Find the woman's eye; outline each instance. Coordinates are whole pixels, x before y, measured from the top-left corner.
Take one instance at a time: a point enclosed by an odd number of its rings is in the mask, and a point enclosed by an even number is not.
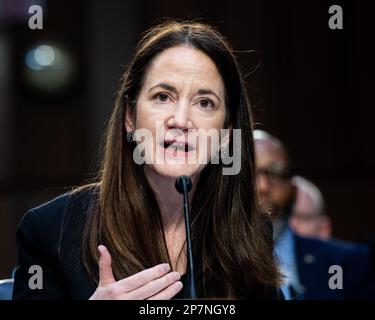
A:
[[[208,99],[203,99],[199,101],[200,108],[201,106],[204,109],[214,108],[212,107],[214,106],[212,101]]]
[[[162,102],[166,102],[168,99],[169,98],[167,94],[162,93],[159,93],[156,95],[156,99]]]

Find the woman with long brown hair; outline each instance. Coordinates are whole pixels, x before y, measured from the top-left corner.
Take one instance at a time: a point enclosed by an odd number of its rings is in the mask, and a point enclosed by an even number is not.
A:
[[[96,182],[78,188],[27,212],[18,229],[19,264],[15,276],[14,299],[166,299],[187,297],[187,256],[182,197],[175,189],[175,179],[182,175],[190,177],[193,186],[189,199],[190,204],[191,232],[195,262],[195,277],[198,298],[251,298],[266,299],[278,297],[279,274],[273,258],[272,232],[268,218],[258,210],[254,182],[254,156],[251,111],[243,78],[231,48],[224,38],[212,27],[203,23],[170,21],[156,26],[144,34],[121,80],[114,108],[104,139],[102,166]],[[39,265],[43,273],[43,290],[30,290],[28,269],[33,265]],[[236,159],[240,167],[231,174],[223,174],[228,164],[221,158],[226,153]],[[230,133],[218,142],[212,137],[202,142],[209,131],[219,132],[226,129]],[[234,141],[236,130],[241,132],[239,142]],[[202,161],[202,154],[208,161]]]

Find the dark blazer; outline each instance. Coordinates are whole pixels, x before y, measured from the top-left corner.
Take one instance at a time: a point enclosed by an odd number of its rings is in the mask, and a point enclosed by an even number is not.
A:
[[[15,274],[15,280],[13,294],[13,299],[87,299],[96,291],[96,286],[90,278],[80,262],[79,251],[86,213],[95,195],[93,191],[85,191],[74,195],[64,194],[42,205],[28,211],[21,221],[17,231],[17,241],[19,261]],[[32,275],[28,273],[31,265],[40,265],[43,271],[43,289],[30,290],[29,285],[29,280]]]
[[[374,298],[370,293],[368,287],[374,276],[373,268],[367,246],[345,242],[337,240],[323,241],[315,239],[302,237],[295,235],[295,239],[297,263],[297,268],[301,284],[305,288],[303,296],[304,299],[361,299]],[[330,274],[328,271],[331,265],[338,265],[342,267],[343,273],[343,289],[330,289],[328,284],[329,280],[334,274]]]
[[[19,254],[19,263],[16,269],[13,299],[88,299],[97,288],[82,265],[79,252],[83,230],[87,214],[97,195],[97,190],[79,192],[74,195],[65,194],[27,212],[23,218],[17,230],[17,242]],[[43,289],[30,290],[29,285],[29,279],[34,274],[29,274],[29,268],[33,265],[40,265],[43,271]],[[280,299],[283,295],[275,288],[264,286],[251,291],[255,298],[266,299]],[[173,298],[178,299],[188,298],[189,288],[187,278],[184,274],[181,279],[184,285],[183,289]],[[200,274],[196,269],[196,281],[202,282]],[[194,262],[199,267],[199,262]]]

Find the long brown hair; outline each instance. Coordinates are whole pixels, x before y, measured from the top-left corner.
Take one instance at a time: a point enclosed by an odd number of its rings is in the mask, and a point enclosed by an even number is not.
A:
[[[229,297],[242,298],[250,295],[262,297],[259,288],[274,288],[278,285],[279,275],[273,256],[272,232],[268,218],[258,210],[254,178],[254,149],[251,112],[244,81],[232,50],[221,34],[209,25],[193,22],[168,21],[153,27],[144,34],[122,78],[113,110],[104,139],[104,155],[97,185],[99,190],[97,203],[87,215],[82,244],[82,260],[85,267],[94,280],[98,281],[98,260],[97,245],[102,244],[107,245],[112,257],[112,267],[116,278],[121,279],[162,262],[170,261],[163,232],[161,215],[157,200],[145,176],[143,167],[135,164],[132,157],[134,146],[126,142],[126,130],[124,124],[126,108],[135,116],[137,97],[148,69],[155,56],[164,50],[176,46],[188,46],[202,51],[212,59],[221,74],[225,87],[227,115],[225,126],[231,124],[234,129],[241,129],[241,171],[236,175],[222,175],[222,165],[208,164],[202,172],[192,201],[191,214],[194,249],[201,262],[200,267],[201,280],[198,284],[198,295],[208,297]]]

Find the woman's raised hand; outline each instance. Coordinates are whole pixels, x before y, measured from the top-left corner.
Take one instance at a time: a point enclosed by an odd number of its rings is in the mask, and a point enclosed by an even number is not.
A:
[[[144,270],[126,278],[116,281],[113,274],[111,265],[112,261],[110,253],[105,246],[101,245],[97,248],[100,254],[99,265],[99,283],[97,288],[93,295],[90,298],[90,300],[144,300],[142,299],[168,300],[175,296],[182,288],[183,286],[178,272],[170,272],[170,266],[166,263],[160,264],[148,269]]]

